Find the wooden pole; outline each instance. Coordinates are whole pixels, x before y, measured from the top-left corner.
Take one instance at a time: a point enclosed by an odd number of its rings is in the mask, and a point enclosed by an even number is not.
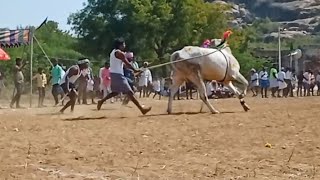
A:
[[[33,67],[32,69],[33,65],[33,49],[34,33],[34,29],[32,29],[31,34],[30,52],[30,109],[32,106],[32,95],[33,93],[32,94],[33,90]]]

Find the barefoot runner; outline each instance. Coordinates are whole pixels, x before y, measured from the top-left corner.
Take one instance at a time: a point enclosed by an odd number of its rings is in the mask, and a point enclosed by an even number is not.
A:
[[[128,94],[127,95],[132,102],[138,107],[142,114],[145,114],[151,110],[151,107],[147,108],[143,108],[135,97],[133,91],[130,86],[127,79],[124,75],[124,73],[123,68],[124,64],[135,72],[139,72],[141,71],[137,70],[130,64],[125,56],[124,50],[125,48],[125,41],[121,39],[116,39],[114,45],[114,50],[111,52],[110,57],[110,64],[111,86],[111,91],[113,91],[101,100],[99,102],[98,100],[97,109],[100,110],[103,103],[107,100],[118,95],[120,93]]]
[[[66,72],[62,80],[61,81],[61,86],[66,95],[69,96],[70,99],[60,111],[60,113],[63,113],[65,109],[67,109],[70,105],[71,107],[71,112],[73,112],[77,97],[77,92],[75,88],[75,84],[76,80],[82,75],[85,76],[88,74],[89,60],[85,58],[82,58],[81,60],[80,58],[77,64],[78,65],[74,65],[69,68]]]

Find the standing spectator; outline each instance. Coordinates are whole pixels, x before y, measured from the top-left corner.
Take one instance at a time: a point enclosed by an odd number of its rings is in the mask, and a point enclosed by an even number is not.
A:
[[[78,97],[78,104],[81,104],[81,100],[82,100],[82,104],[87,104],[85,105],[89,104],[87,102],[87,89],[89,77],[88,78],[89,71],[85,74],[81,74],[79,78],[78,79],[78,94],[79,92]]]
[[[59,102],[58,97],[60,94],[62,99],[64,95],[64,93],[60,85],[60,82],[63,77],[65,73],[65,72],[61,66],[60,65],[57,59],[55,59],[53,63],[53,67],[51,71],[51,75],[49,81],[51,80],[52,82],[52,94],[54,98],[55,102],[55,105],[58,105]]]
[[[275,94],[277,92],[279,83],[278,82],[278,76],[277,78],[278,73],[275,65],[274,64],[270,70],[270,78],[269,76],[270,85],[272,96],[272,97],[276,97]]]
[[[194,84],[190,81],[187,80],[185,84],[186,84],[185,88],[187,89],[185,89],[186,93],[186,97],[188,100],[190,96],[190,99],[194,99],[193,98],[192,94],[193,95],[192,91],[196,88],[194,88]]]
[[[43,103],[44,102],[45,94],[45,88],[47,84],[47,80],[46,75],[44,72],[43,68],[38,68],[38,73],[32,78],[35,80],[36,80],[39,97],[38,102],[38,107],[45,107]]]
[[[94,77],[93,73],[92,68],[89,67],[88,72],[87,88],[86,89],[89,94],[89,95],[91,99],[91,104],[96,104],[95,100],[94,102],[95,97],[94,88]]]
[[[134,85],[135,80],[135,76],[133,70],[129,69],[129,68],[124,66],[123,71],[124,71],[124,75],[126,78],[131,88],[135,93],[136,89]],[[130,64],[133,66],[134,55],[133,52],[127,52],[125,55]],[[123,101],[122,105],[127,105],[129,102],[129,97],[127,96],[126,95]]]
[[[251,69],[250,85],[251,90],[253,93],[253,97],[257,96],[259,87],[259,76],[255,69]]]
[[[143,93],[143,97],[147,97],[148,93],[149,95],[148,88],[150,84],[151,82],[152,84],[152,76],[151,72],[148,68],[148,62],[144,62],[143,67],[143,71],[140,76],[139,81],[139,85],[140,97],[140,99]]]
[[[297,97],[299,97],[299,94],[301,98],[302,96],[302,92],[303,84],[304,76],[303,71],[300,71],[299,75],[297,77],[298,84],[297,91]]]
[[[286,74],[285,72],[285,68],[282,67],[280,72],[278,74],[278,78],[277,80],[279,85],[278,86],[278,97],[282,97],[284,96],[285,90],[287,87],[287,83],[286,85],[285,78]],[[282,90],[282,96],[280,94]]]
[[[317,96],[320,96],[320,71],[319,71],[316,77],[316,82],[318,91],[317,89]]]
[[[306,70],[303,74],[303,80],[304,92],[304,96],[310,96],[310,86],[311,80],[310,73],[311,75],[311,70]]]
[[[13,72],[15,88],[16,92],[10,104],[10,108],[13,108],[13,105],[16,104],[16,108],[22,108],[24,107],[20,106],[20,99],[23,91],[24,81],[24,76],[22,71],[25,66],[28,63],[22,63],[22,59],[20,58],[16,58],[16,63],[14,67]]]
[[[106,61],[104,67],[101,68],[99,73],[100,81],[100,89],[103,93],[103,98],[107,96],[107,95],[112,92],[111,91],[110,87],[111,83],[110,70],[108,61],[107,63]],[[112,103],[113,102],[113,98],[111,98]]]
[[[289,93],[290,98],[291,97],[294,97],[293,92],[293,91],[297,86],[297,76],[295,70],[296,69],[292,69],[291,82],[292,87]]]
[[[285,76],[284,80],[287,85],[287,86],[283,91],[283,96],[288,97],[289,93],[291,94],[292,90],[292,81],[291,83],[292,79],[292,73],[290,68],[286,68],[285,72]]]
[[[267,69],[265,66],[259,74],[260,83],[259,81],[259,83],[261,88],[261,92],[262,98],[268,98],[267,92],[269,85],[269,78],[268,74]]]
[[[313,72],[311,72],[310,75],[310,91],[312,96],[314,96],[314,88],[316,84],[315,77]]]
[[[155,82],[154,80],[152,84],[153,86],[154,93],[153,100],[157,94],[158,96],[159,94],[159,101],[161,98],[161,83],[159,78],[155,78]]]

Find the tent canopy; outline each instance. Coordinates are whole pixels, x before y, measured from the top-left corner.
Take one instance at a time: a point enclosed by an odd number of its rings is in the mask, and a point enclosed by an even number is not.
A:
[[[21,29],[17,30],[0,30],[0,47],[9,48],[14,47],[18,47],[22,45],[29,45],[29,44],[31,41],[31,30],[29,29]]]
[[[2,49],[0,47],[0,60],[10,60],[10,56]]]

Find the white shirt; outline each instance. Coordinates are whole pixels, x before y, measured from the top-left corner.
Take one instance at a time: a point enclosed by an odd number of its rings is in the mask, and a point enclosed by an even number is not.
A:
[[[117,58],[116,59],[115,52],[119,51],[121,50],[118,50],[114,49],[110,54],[110,73],[115,73],[119,74],[124,75],[124,73],[123,69],[124,65],[123,61]]]
[[[305,72],[303,75],[304,79],[303,77],[303,82],[306,83],[310,83],[310,76],[309,72]]]
[[[268,72],[264,71],[260,71],[259,76],[260,79],[263,80],[268,80]]]
[[[151,72],[148,68],[144,68],[142,73],[141,74],[140,78],[139,79],[139,86],[147,86],[149,82],[152,82],[152,76]]]
[[[251,76],[251,84],[257,86],[259,86],[258,75],[258,73],[253,73]]]
[[[214,90],[211,82],[207,82],[209,83],[206,83],[206,91],[208,96],[212,95],[213,92],[212,91]]]
[[[320,82],[320,75],[319,73],[316,77],[316,81],[319,82]],[[320,88],[320,87],[319,86],[319,88]]]
[[[280,81],[284,81],[286,75],[285,72],[281,71],[278,73],[278,78]]]
[[[154,91],[159,92],[161,91],[161,85],[160,80],[155,80],[157,81],[153,81],[153,87]]]
[[[290,80],[292,79],[292,72],[291,71],[287,71],[285,74],[285,79]]]

